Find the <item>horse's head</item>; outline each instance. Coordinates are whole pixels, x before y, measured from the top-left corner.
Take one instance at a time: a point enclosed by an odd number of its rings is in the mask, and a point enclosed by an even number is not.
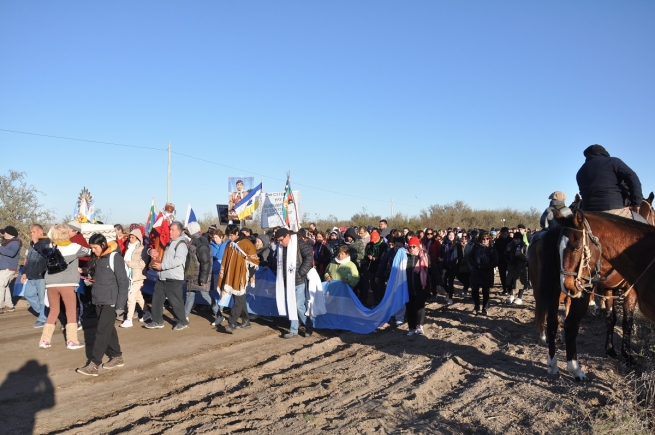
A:
[[[579,298],[586,289],[591,289],[600,276],[601,259],[601,248],[597,239],[593,234],[583,212],[579,209],[575,209],[572,216],[566,218],[558,211],[553,212],[554,216],[561,228],[558,245],[560,261],[560,279],[561,291],[571,298]]]

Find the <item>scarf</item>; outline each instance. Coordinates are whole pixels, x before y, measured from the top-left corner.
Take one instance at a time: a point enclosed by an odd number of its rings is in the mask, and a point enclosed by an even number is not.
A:
[[[417,262],[414,268],[414,273],[419,273],[421,281],[422,287],[425,288],[427,281],[427,274],[429,262],[427,255],[424,249],[420,248],[419,251]]]
[[[382,240],[381,240],[377,242],[379,243],[375,243],[372,248],[372,256],[377,260],[379,260],[379,254],[382,242]]]
[[[124,258],[130,261],[135,250],[138,245],[138,242],[134,242],[136,243],[128,243],[128,246],[124,256]]]
[[[296,234],[292,234],[287,248],[287,259],[286,270],[283,270],[284,266],[283,261],[284,252],[283,254],[284,247],[278,244],[277,251],[277,265],[276,288],[276,302],[278,313],[282,316],[286,316],[288,307],[288,318],[293,321],[298,320],[298,316],[295,291],[295,277],[297,264],[297,259],[298,243]],[[286,274],[286,289],[284,283],[284,278]]]
[[[62,241],[54,242],[51,244],[62,247],[70,245],[72,242],[69,240],[64,240]]]
[[[340,260],[337,258],[334,259],[335,262],[341,265],[341,264],[345,264],[351,261],[351,259],[349,255],[342,260]]]

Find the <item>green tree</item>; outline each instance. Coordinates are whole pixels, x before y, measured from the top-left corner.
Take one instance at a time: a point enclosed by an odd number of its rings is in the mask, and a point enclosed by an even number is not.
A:
[[[18,230],[19,236],[24,245],[29,243],[30,237],[30,226],[36,223],[43,225],[46,232],[48,224],[55,222],[52,210],[46,208],[40,203],[39,196],[45,194],[36,189],[33,185],[28,185],[26,181],[26,173],[10,170],[7,175],[0,175],[0,223],[3,227],[7,225],[12,225]]]

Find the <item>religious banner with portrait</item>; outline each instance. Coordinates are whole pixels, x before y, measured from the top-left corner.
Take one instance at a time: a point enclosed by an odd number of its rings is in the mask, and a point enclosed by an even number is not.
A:
[[[234,210],[234,206],[246,196],[254,187],[254,177],[228,177],[228,217],[235,222],[239,220],[235,211]],[[245,220],[252,220],[252,215],[245,217]]]

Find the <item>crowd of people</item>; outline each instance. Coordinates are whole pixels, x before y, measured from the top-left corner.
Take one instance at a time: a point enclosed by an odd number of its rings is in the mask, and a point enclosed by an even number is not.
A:
[[[424,333],[426,303],[437,302],[441,292],[445,306],[454,304],[456,279],[462,284],[461,298],[465,302],[471,297],[471,316],[488,316],[490,293],[497,271],[506,303],[520,305],[528,282],[527,263],[528,245],[540,235],[519,223],[515,228],[467,229],[456,227],[441,229],[391,229],[384,218],[374,225],[319,229],[312,223],[296,232],[283,228],[271,229],[262,234],[230,224],[223,231],[212,224],[203,233],[197,221],[186,226],[175,220],[173,204],[166,204],[164,216],[168,225],[146,234],[143,225],[132,224],[127,235],[121,225],[114,225],[115,238],[94,233],[86,240],[77,221],[53,225],[46,234],[40,224],[32,225],[24,264],[19,278],[24,287],[24,296],[37,317],[33,328],[42,328],[39,348],[51,347],[57,319],[63,327],[67,349],[73,350],[86,347],[77,337],[84,315],[98,317],[91,359],[76,371],[85,375],[97,376],[100,368],[113,369],[124,365],[116,326],[129,329],[137,318],[148,329],[164,329],[164,306],[167,300],[174,315],[174,331],[188,329],[190,315],[198,296],[212,307],[214,327],[224,323],[228,300],[234,298],[224,332],[231,333],[251,327],[246,305],[246,295],[258,268],[269,268],[276,276],[276,302],[279,315],[290,318],[289,332],[282,337],[289,339],[299,337],[301,325],[307,337],[313,333],[313,318],[307,315],[309,292],[323,281],[342,281],[350,286],[363,307],[373,309],[384,300],[396,256],[401,252],[406,258],[408,298],[403,319],[399,313],[389,320],[396,325],[408,322],[408,336]],[[599,144],[585,149],[586,161],[578,174],[583,210],[600,211],[631,217],[642,196],[638,178],[624,163],[608,154]],[[15,227],[7,226],[0,233],[0,313],[15,311],[9,282],[17,273],[23,247]],[[541,230],[557,226],[557,216],[570,214],[564,193],[558,191],[549,196],[551,201],[541,218]],[[149,308],[141,292],[149,270],[156,271],[157,278]]]

